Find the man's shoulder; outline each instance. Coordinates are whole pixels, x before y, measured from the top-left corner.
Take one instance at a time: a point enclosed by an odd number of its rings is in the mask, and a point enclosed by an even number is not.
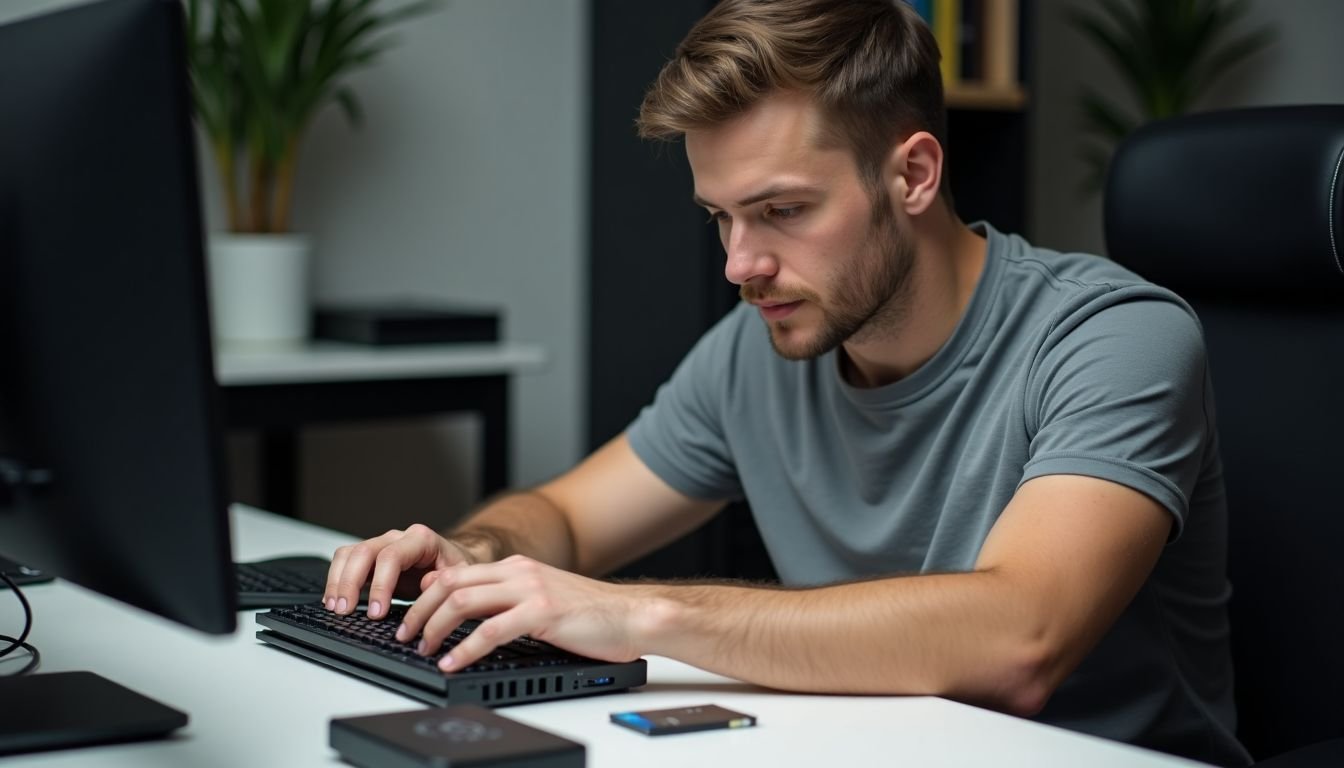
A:
[[[1180,315],[1197,324],[1194,312],[1184,300],[1171,290],[1148,281],[1140,275],[1106,257],[1089,253],[1058,251],[1033,245],[1016,235],[1004,235],[999,253],[1005,274],[1002,289],[1010,293],[1008,304],[1031,303],[1036,311],[1049,313],[1053,325],[1072,324],[1122,305],[1127,306],[1126,313],[1146,311],[1145,307],[1154,309],[1157,315],[1168,318]]]
[[[1106,257],[1091,253],[1055,250],[1034,245],[1017,235],[1003,235],[1001,255],[1006,270],[1011,274],[1038,281],[1057,290],[1115,289],[1134,286],[1157,287],[1138,274]]]

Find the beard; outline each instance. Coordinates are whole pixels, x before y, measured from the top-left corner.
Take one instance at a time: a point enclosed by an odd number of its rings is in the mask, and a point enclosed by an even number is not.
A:
[[[861,341],[899,326],[908,309],[907,295],[915,256],[914,244],[897,230],[884,194],[874,204],[869,232],[862,247],[862,254],[856,265],[844,267],[832,273],[828,282],[830,296],[825,299],[815,292],[802,289],[776,291],[750,284],[741,286],[740,297],[745,300],[784,302],[804,301],[820,310],[822,318],[816,333],[809,338],[790,340],[801,324],[789,318],[767,324],[773,349],[782,358],[794,361],[814,359],[850,340]]]

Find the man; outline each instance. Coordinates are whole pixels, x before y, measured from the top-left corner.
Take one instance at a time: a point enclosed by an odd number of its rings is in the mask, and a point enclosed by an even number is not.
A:
[[[695,181],[694,200],[708,211],[726,250],[726,275],[745,300],[703,338],[630,429],[560,478],[491,503],[446,537],[418,525],[336,551],[327,590],[327,607],[346,614],[370,578],[368,615],[381,618],[394,594],[417,597],[397,635],[431,653],[462,619],[490,616],[441,663],[447,673],[467,666],[498,644],[525,633],[585,655],[617,661],[657,653],[761,685],[799,691],[943,695],[1097,734],[1226,764],[1249,761],[1233,734],[1224,565],[1225,506],[1202,339],[1196,320],[1179,298],[1102,259],[1043,251],[984,225],[969,229],[954,214],[944,175],[944,119],[937,47],[926,27],[898,0],[724,0],[691,31],[645,98],[639,124],[646,138],[684,138]],[[703,524],[730,499],[748,499],[784,586],[613,583],[593,579]]]

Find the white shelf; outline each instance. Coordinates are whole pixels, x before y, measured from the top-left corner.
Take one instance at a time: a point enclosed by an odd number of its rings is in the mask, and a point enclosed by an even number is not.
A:
[[[375,346],[322,341],[299,346],[278,348],[222,347],[216,352],[216,378],[222,386],[265,385],[338,381],[516,374],[538,371],[544,367],[547,358],[541,346],[525,344],[464,343],[405,346]]]

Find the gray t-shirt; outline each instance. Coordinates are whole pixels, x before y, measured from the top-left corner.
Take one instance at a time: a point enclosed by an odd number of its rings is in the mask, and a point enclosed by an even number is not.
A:
[[[627,431],[635,453],[670,486],[696,499],[747,499],[780,578],[786,585],[817,585],[876,575],[970,571],[993,524],[1022,483],[1052,473],[1094,476],[1134,488],[1160,502],[1173,516],[1172,536],[1152,574],[1109,633],[1051,698],[1037,720],[1217,763],[1246,765],[1250,758],[1235,738],[1226,604],[1231,590],[1225,578],[1226,509],[1201,328],[1182,300],[1103,258],[1047,251],[979,224],[989,243],[986,265],[970,303],[953,334],[931,360],[899,382],[861,390],[842,380],[835,351],[810,361],[787,361],[774,353],[764,324],[751,305],[739,305],[703,337]]]

